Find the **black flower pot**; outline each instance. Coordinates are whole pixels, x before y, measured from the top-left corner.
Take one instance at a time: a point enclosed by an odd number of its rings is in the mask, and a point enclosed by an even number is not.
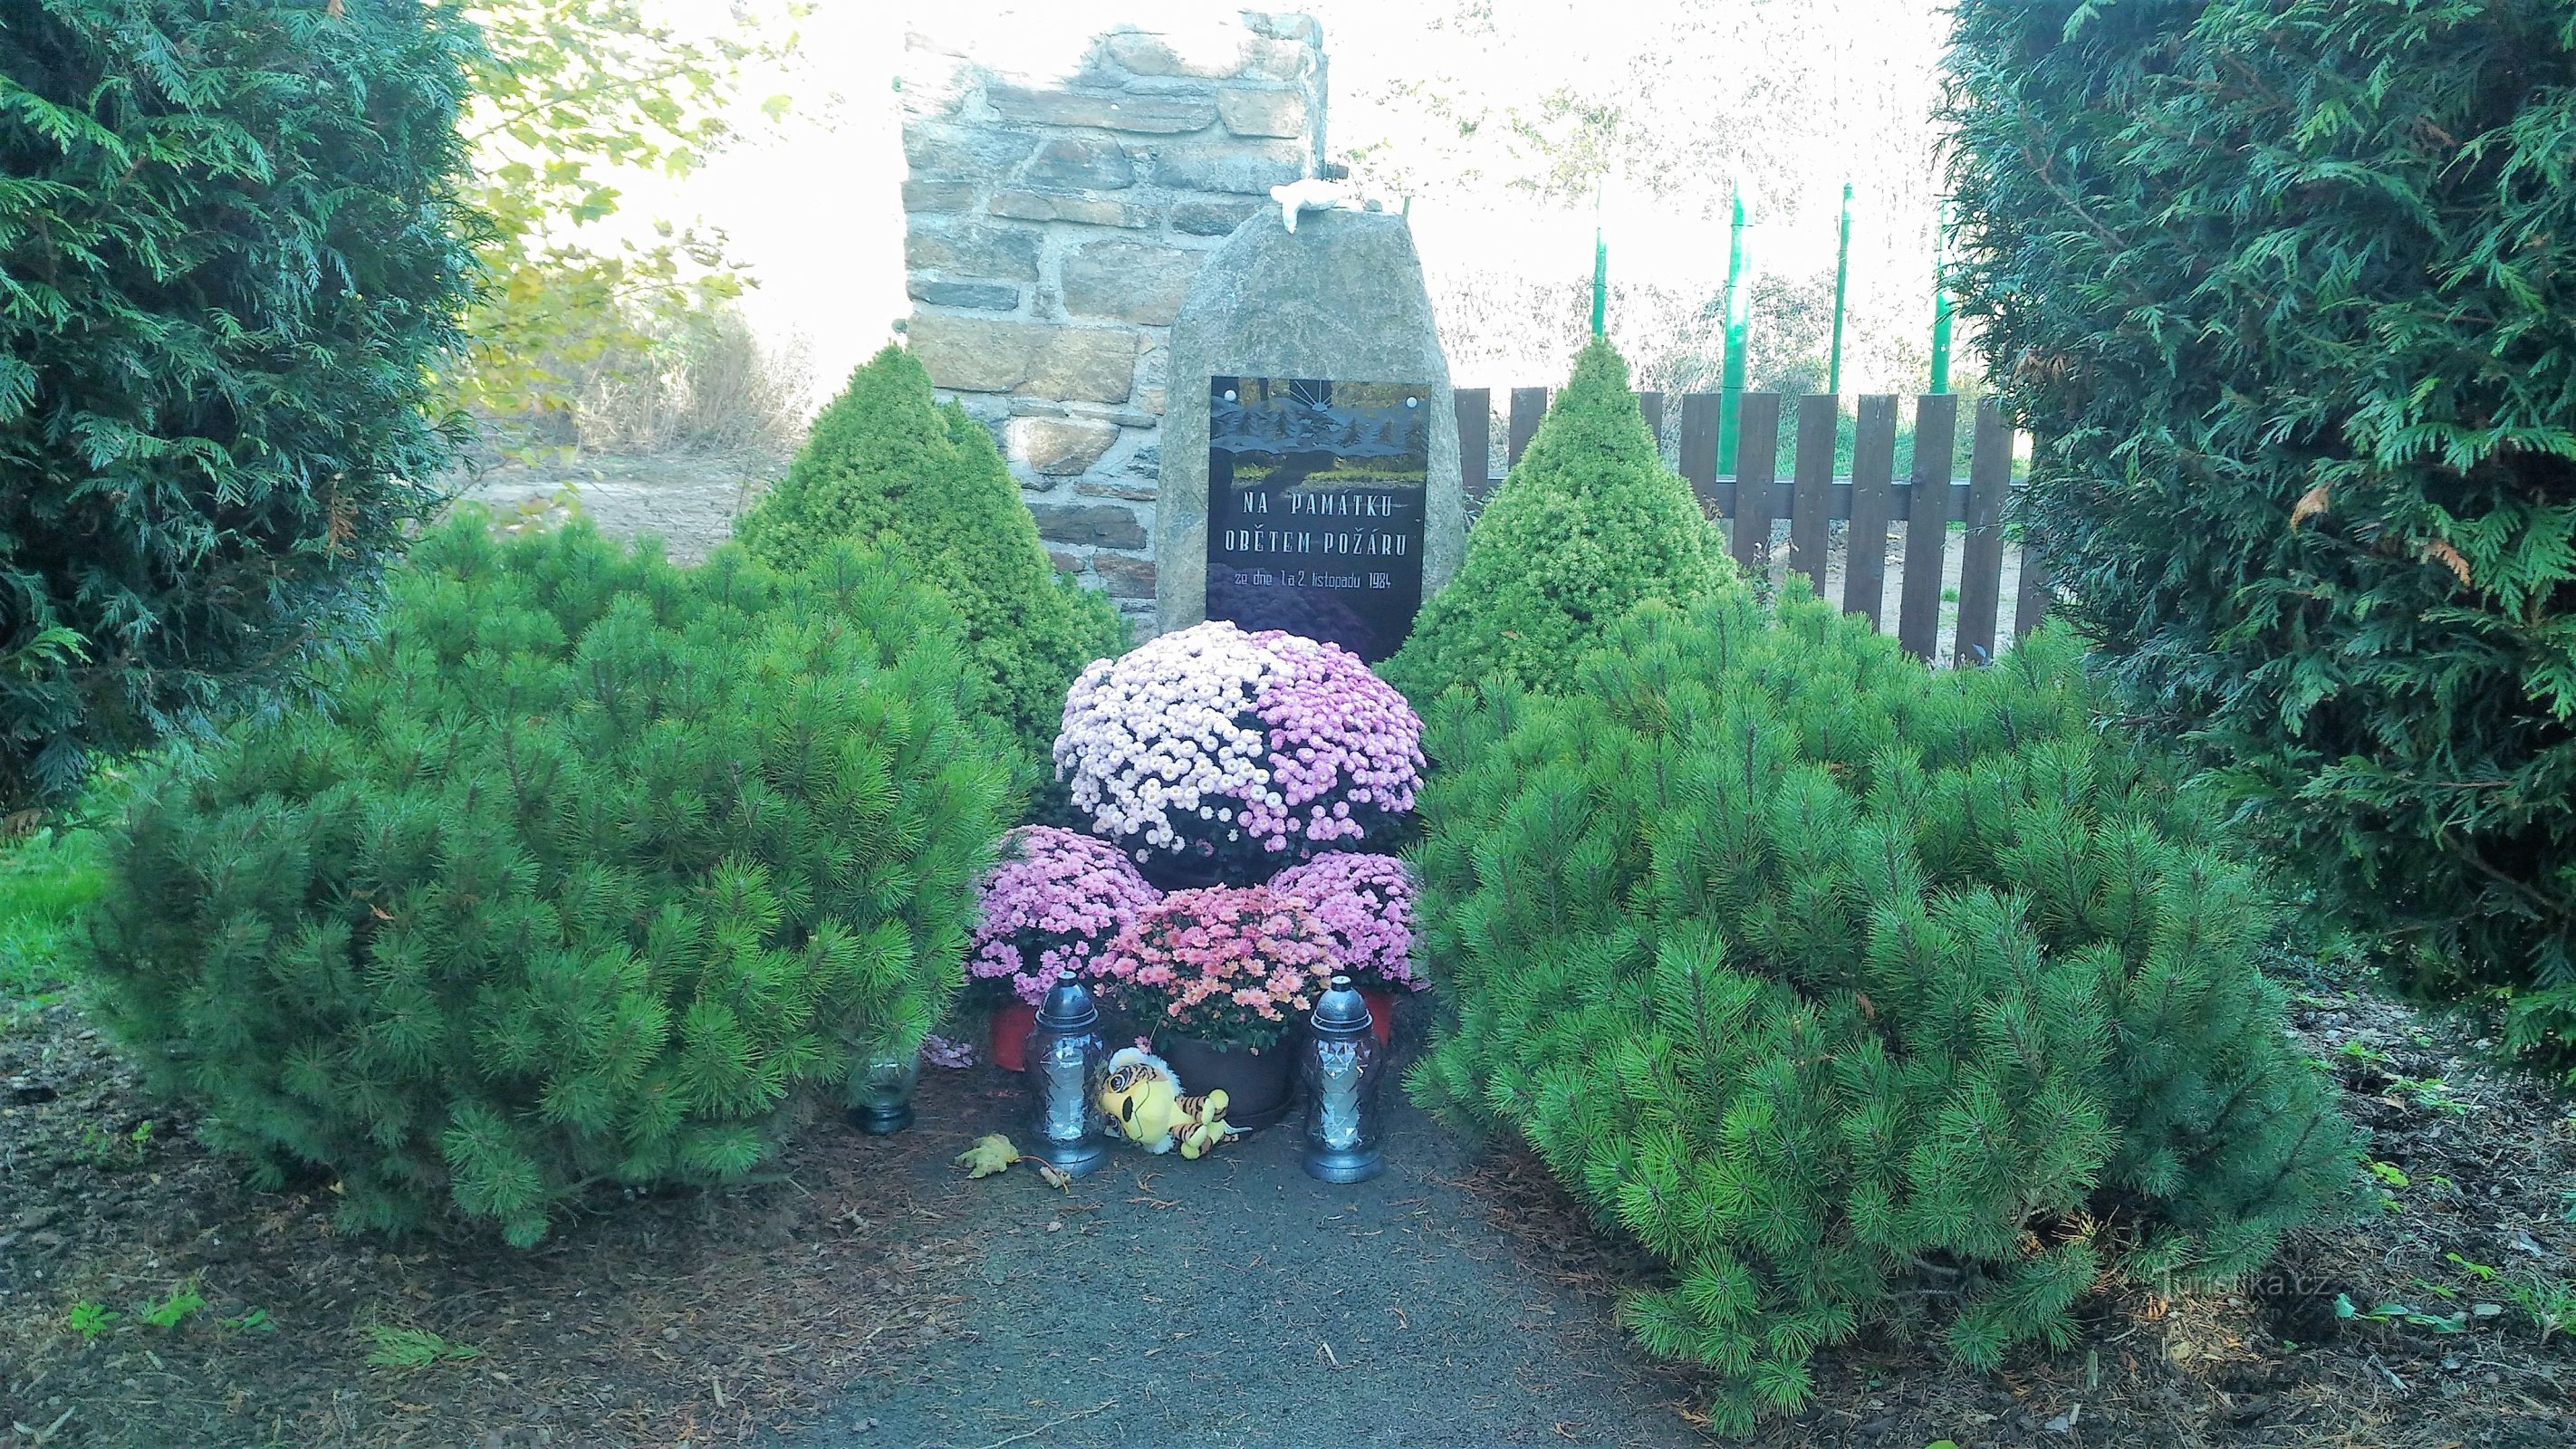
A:
[[[1249,1131],[1272,1125],[1284,1117],[1293,1105],[1296,1055],[1293,1033],[1262,1049],[1223,1045],[1195,1038],[1172,1035],[1157,1036],[1156,1052],[1173,1068],[1186,1095],[1201,1096],[1222,1089],[1230,1097],[1223,1118],[1234,1127]]]

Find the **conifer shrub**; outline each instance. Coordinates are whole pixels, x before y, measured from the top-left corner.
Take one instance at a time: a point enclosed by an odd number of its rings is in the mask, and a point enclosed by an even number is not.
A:
[[[1934,1333],[1959,1361],[1989,1368],[2010,1345],[2069,1341],[2071,1303],[2107,1270],[2181,1280],[2227,1279],[2261,1264],[2286,1229],[2339,1208],[2353,1191],[2354,1157],[2323,1080],[2282,1033],[2283,998],[2255,967],[2272,922],[2261,890],[2201,809],[2149,759],[2097,735],[2073,644],[2043,631],[1985,670],[1928,674],[1884,639],[1793,587],[1774,621],[1742,593],[1637,611],[1558,697],[1504,687],[1446,697],[1431,728],[1442,768],[1426,791],[1421,924],[1433,978],[1456,1009],[1409,1080],[1426,1105],[1526,1140],[1587,1203],[1669,1264],[1673,1281],[1624,1304],[1623,1319],[1650,1351],[1713,1366],[1724,1428],[1806,1399],[1810,1354],[1871,1324]]]
[[[603,542],[585,523],[500,543],[470,516],[431,533],[396,574],[380,642],[320,679],[322,701],[238,723],[201,758],[144,785],[114,852],[89,954],[104,1021],[160,1086],[202,1102],[209,1141],[249,1157],[266,1184],[309,1166],[337,1176],[353,1224],[399,1230],[442,1207],[525,1245],[587,1184],[710,1184],[742,1177],[812,1096],[849,1086],[871,1045],[916,1046],[959,985],[974,879],[988,859],[1004,787],[943,608],[883,558],[838,547],[802,576],[778,576],[729,547],[695,571]]]
[[[471,222],[457,197],[469,163],[456,129],[475,28],[459,7],[412,0],[276,0],[255,5],[176,0],[17,0],[0,8],[0,812],[72,803],[97,760],[140,750],[223,699],[288,677],[305,640],[361,618],[375,579],[438,495],[451,441],[427,408],[434,369],[460,345],[457,319],[472,294]]]
[[[1628,383],[1627,365],[1606,341],[1587,345],[1520,459],[1481,512],[1459,573],[1420,610],[1408,641],[1378,672],[1410,698],[1423,705],[1454,685],[1504,680],[1549,689],[1637,605],[1650,599],[1687,604],[1734,576],[1720,537],[1683,480],[1665,467]]]
[[[846,389],[819,414],[787,474],[740,523],[738,537],[755,555],[776,568],[801,568],[841,540],[896,546],[922,577],[962,615],[969,661],[991,688],[991,706],[1009,724],[1032,771],[1046,757],[1058,728],[1067,687],[1088,662],[1123,652],[1128,631],[1111,603],[1055,572],[1012,476],[988,433],[954,404],[938,405],[925,369],[910,353],[891,345],[854,372]]]
[[[2053,447],[2034,473],[2032,525],[2133,710],[2193,744],[2288,862],[2306,867],[2329,904],[2386,933],[2418,992],[2495,1010],[2511,1048],[2576,1071],[2576,609],[2576,21],[2564,0],[2233,0],[2121,5],[1970,0],[1959,5],[1951,55],[1965,310],[1979,318],[2009,407]]]

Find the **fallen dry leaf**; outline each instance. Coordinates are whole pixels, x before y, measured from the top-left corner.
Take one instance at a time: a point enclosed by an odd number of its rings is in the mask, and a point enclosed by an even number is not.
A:
[[[1034,1159],[1028,1159],[1033,1162],[1039,1175],[1049,1186],[1069,1192],[1073,1180],[1070,1175],[1048,1163]],[[1050,1223],[1051,1230],[1058,1225]]]
[[[954,1159],[956,1165],[968,1167],[970,1180],[1002,1173],[1022,1158],[1007,1137],[999,1133],[990,1133],[978,1138],[969,1148]]]

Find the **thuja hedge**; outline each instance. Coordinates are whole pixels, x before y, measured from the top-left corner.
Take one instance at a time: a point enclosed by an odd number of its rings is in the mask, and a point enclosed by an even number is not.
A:
[[[401,1229],[442,1208],[533,1243],[556,1208],[591,1184],[715,1183],[747,1173],[809,1098],[849,1085],[872,1044],[910,1050],[958,988],[972,883],[989,850],[1003,793],[992,725],[972,725],[952,615],[880,557],[830,550],[805,575],[777,576],[728,547],[695,571],[604,542],[585,525],[502,544],[470,516],[429,535],[396,575],[381,642],[319,680],[321,701],[250,720],[141,790],[93,920],[102,1019],[160,1085],[202,1102],[210,1141],[248,1156],[271,1184],[304,1167],[336,1174],[355,1224]]]
[[[2576,1070],[2576,562],[2576,14],[2561,0],[2254,0],[2102,4],[1964,0],[1952,48],[1962,286],[2012,408],[2055,448],[2035,471],[2033,524],[2081,627],[2099,642],[2137,712],[2192,740],[2253,818],[2326,886],[2326,898],[2400,941],[2422,992],[2499,1008],[2512,1046]]]
[[[963,619],[969,661],[987,686],[991,707],[1010,724],[1033,776],[1051,750],[1068,686],[1087,663],[1124,652],[1128,633],[1113,604],[1056,573],[1016,484],[988,432],[955,404],[939,405],[924,367],[910,353],[891,345],[854,372],[845,391],[820,413],[786,477],[742,520],[739,537],[754,554],[777,567],[798,568],[841,541],[894,545]]]
[[[362,617],[368,588],[437,492],[449,442],[424,410],[434,366],[458,344],[457,318],[471,291],[470,223],[456,197],[468,163],[456,128],[473,28],[455,7],[408,0],[210,4],[202,0],[16,0],[0,8],[0,812],[72,799],[96,757],[134,751],[241,685],[287,674],[309,635]]]
[[[1950,1354],[1984,1368],[2016,1342],[2068,1340],[2070,1306],[2106,1269],[2185,1280],[2227,1278],[2260,1264],[2284,1231],[2347,1200],[2355,1162],[2320,1075],[2283,1036],[2281,995],[2256,969],[2272,921],[2261,892],[2202,812],[2146,759],[2099,735],[2070,642],[2042,632],[1986,670],[1930,675],[1869,629],[1793,588],[1774,621],[1734,588],[1688,612],[1647,605],[1552,698],[1506,687],[1449,696],[1434,711],[1421,919],[1431,973],[1457,1010],[1409,1081],[1427,1105],[1525,1139],[1593,1207],[1670,1264],[1672,1283],[1627,1302],[1623,1319],[1651,1351],[1713,1366],[1725,1428],[1806,1399],[1809,1355],[1873,1322],[1937,1333]]]
[[[1626,364],[1605,340],[1587,345],[1528,446],[1477,522],[1458,576],[1424,606],[1407,642],[1378,672],[1421,707],[1447,688],[1501,679],[1549,688],[1567,663],[1601,643],[1612,626],[1644,601],[1688,602],[1734,576],[1715,525],[1705,518],[1685,482],[1664,466],[1628,381]]]

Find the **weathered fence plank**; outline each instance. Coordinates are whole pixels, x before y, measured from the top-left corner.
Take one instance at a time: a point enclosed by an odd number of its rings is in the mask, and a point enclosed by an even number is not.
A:
[[[1492,489],[1490,447],[1491,442],[1492,406],[1490,389],[1455,389],[1454,404],[1457,418],[1463,490],[1471,506],[1480,508]]]
[[[1884,605],[1887,532],[1893,505],[1893,471],[1897,402],[1894,395],[1869,395],[1859,399],[1846,549],[1845,611],[1862,615],[1875,630],[1880,626]]]
[[[1510,407],[1507,456],[1509,465],[1517,465],[1546,412],[1548,397],[1547,389],[1539,387],[1516,387],[1510,390]]]
[[[1806,575],[1826,598],[1836,523],[1846,520],[1841,608],[1885,630],[1890,524],[1906,522],[1902,582],[1893,612],[1899,646],[1928,662],[1939,648],[1951,521],[1965,521],[1952,663],[1973,664],[1993,658],[2001,625],[2002,565],[2008,540],[2020,561],[2012,635],[2024,635],[2044,618],[2049,594],[2046,566],[2018,537],[2017,489],[2010,476],[2016,433],[1990,404],[1974,418],[1969,476],[1950,476],[1960,422],[1956,395],[1926,395],[1916,400],[1915,459],[1905,481],[1894,478],[1900,399],[1890,394],[1859,397],[1850,477],[1835,475],[1840,399],[1816,394],[1798,398],[1793,456],[1780,458],[1781,395],[1749,392],[1740,399],[1738,474],[1719,477],[1716,452],[1722,394],[1678,394],[1677,467],[1706,513],[1729,526],[1729,553],[1749,571],[1770,569],[1773,524],[1785,516],[1790,526],[1785,568]],[[1545,388],[1511,388],[1507,421],[1498,418],[1491,388],[1456,391],[1461,451],[1470,506],[1481,507],[1501,478],[1488,477],[1494,428],[1505,425],[1506,468],[1522,456],[1550,401]],[[1637,393],[1641,415],[1659,438],[1676,395]]]
[[[2014,621],[2014,636],[2017,640],[2038,626],[2045,619],[2049,588],[2045,556],[2026,538],[2026,522],[2015,519],[2025,532],[2019,543],[2019,578]],[[2045,464],[2049,451],[2034,438],[2032,450],[2031,468],[2034,476]],[[2025,494],[2007,515],[2020,512],[2020,506],[2029,503]]]
[[[1829,531],[1828,523],[1834,491],[1834,470],[1839,412],[1839,399],[1830,395],[1806,395],[1798,398],[1789,567],[1808,576],[1818,598],[1825,596]]]
[[[1929,394],[1918,397],[1898,627],[1899,646],[1919,659],[1930,660],[1936,652],[1949,520],[1955,515],[1949,487],[1956,428],[1958,397],[1954,394]]]
[[[1739,401],[1732,552],[1738,563],[1757,577],[1767,576],[1773,520],[1781,397],[1775,393],[1744,393]]]
[[[1684,394],[1680,421],[1678,470],[1710,516],[1717,516],[1720,511],[1716,479],[1716,453],[1720,399],[1715,393]]]
[[[1953,663],[1964,666],[1991,662],[1994,656],[2003,549],[2003,514],[2010,488],[2013,436],[1993,399],[1979,403],[1974,421],[1967,510]]]

